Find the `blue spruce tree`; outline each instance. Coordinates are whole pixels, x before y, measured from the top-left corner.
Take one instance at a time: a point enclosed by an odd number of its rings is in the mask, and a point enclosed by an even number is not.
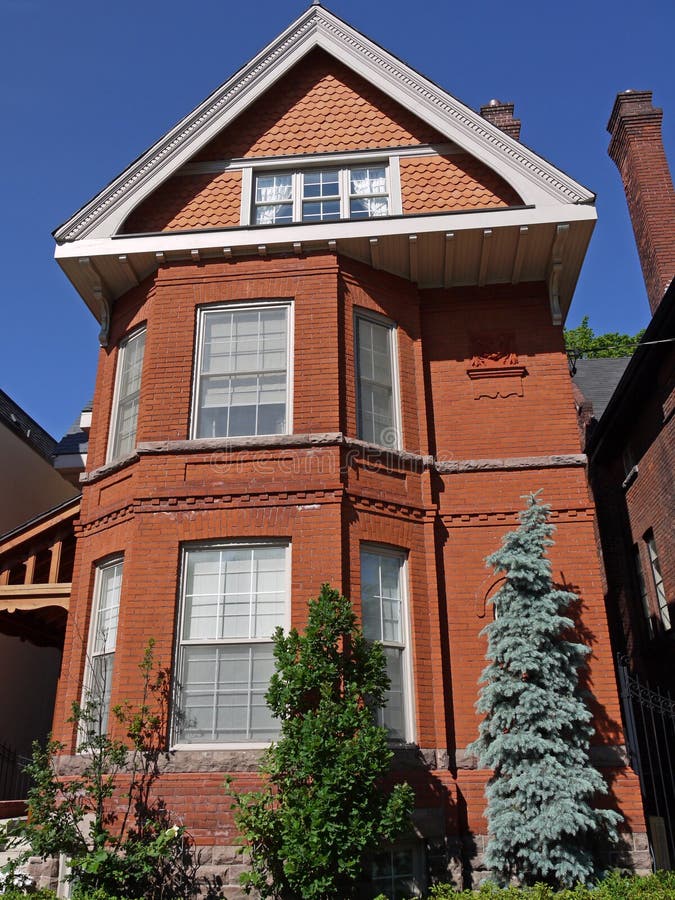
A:
[[[591,715],[580,693],[578,674],[590,650],[563,637],[574,625],[564,613],[578,599],[574,593],[554,588],[551,577],[551,565],[546,555],[554,528],[548,521],[550,507],[540,503],[536,494],[528,497],[527,507],[520,515],[520,528],[505,535],[501,548],[485,561],[506,579],[494,598],[495,620],[486,626],[489,664],[481,675],[482,686],[476,708],[484,715],[477,741],[471,746],[483,766],[494,770],[486,790],[489,833],[485,861],[494,878],[503,885],[513,879],[528,885],[539,881],[562,887],[588,882],[596,873],[593,849],[600,836],[615,842],[619,813],[593,808],[593,798],[608,791],[602,777],[589,761],[589,740],[593,733]]]

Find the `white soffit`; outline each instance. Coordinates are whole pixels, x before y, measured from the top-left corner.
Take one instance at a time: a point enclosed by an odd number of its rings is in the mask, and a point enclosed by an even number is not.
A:
[[[507,135],[450,95],[322,7],[313,5],[278,37],[97,195],[54,232],[57,243],[76,241],[85,238],[102,238],[114,235],[132,210],[149,194],[185,164],[231,122],[315,47],[322,48],[439,132],[503,177],[529,205],[560,205],[593,203],[594,194],[525,146]]]

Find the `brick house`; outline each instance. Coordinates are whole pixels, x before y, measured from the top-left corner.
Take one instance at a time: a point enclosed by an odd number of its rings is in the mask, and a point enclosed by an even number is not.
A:
[[[476,701],[492,577],[482,562],[515,523],[525,493],[542,487],[558,528],[553,571],[582,595],[584,625],[593,649],[588,677],[598,732],[594,754],[623,813],[636,866],[647,865],[639,785],[625,758],[589,492],[560,325],[566,315],[596,217],[593,194],[521,143],[512,105],[493,102],[476,113],[315,3],[260,53],[55,232],[57,261],[101,324],[101,348],[93,408],[64,660],[55,713],[56,734],[73,752],[76,736],[66,721],[71,702],[97,687],[108,705],[139,696],[138,664],[147,638],[155,638],[157,659],[172,667],[174,685],[163,796],[231,881],[236,837],[221,785],[229,772],[240,788],[255,784],[258,754],[276,732],[263,700],[272,665],[269,637],[274,626],[303,625],[308,600],[326,580],[350,596],[370,637],[384,641],[392,684],[384,719],[396,751],[396,768],[417,790],[416,832],[397,854],[383,850],[372,889],[392,892],[397,878],[424,881],[451,868],[479,867],[485,831],[483,790],[488,776],[464,749],[477,735]]]
[[[627,91],[617,95],[608,126],[611,137],[609,151],[621,174],[643,271],[652,317],[640,345],[626,366],[621,360],[594,360],[595,373],[584,373],[586,396],[597,394],[600,383],[598,364],[611,364],[618,383],[606,406],[588,431],[589,476],[597,506],[599,531],[606,572],[606,600],[613,647],[620,655],[619,670],[631,755],[641,780],[657,864],[665,868],[675,866],[675,783],[670,756],[675,736],[675,689],[675,465],[675,285],[675,193],[661,136],[662,110],[653,107],[651,91]]]

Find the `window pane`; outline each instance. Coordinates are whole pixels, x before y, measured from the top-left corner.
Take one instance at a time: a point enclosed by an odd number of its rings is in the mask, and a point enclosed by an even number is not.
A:
[[[350,217],[355,219],[364,218],[373,218],[388,215],[388,202],[387,198],[360,198],[350,200]]]
[[[389,690],[385,693],[386,705],[378,714],[378,723],[387,728],[391,737],[400,740],[405,740],[405,706],[404,702],[403,645],[401,575],[403,557],[397,554],[379,553],[375,550],[361,550],[361,590],[362,626],[366,639],[382,641],[384,647],[388,674],[391,682]]]
[[[145,328],[130,337],[119,346],[118,365],[115,404],[112,415],[113,424],[108,459],[115,459],[131,452],[135,448],[141,379],[146,333]]]
[[[188,742],[270,740],[278,734],[278,723],[273,719],[264,699],[274,667],[272,644],[240,644],[231,646],[197,647],[184,647],[181,675],[181,709],[177,728],[180,739]]]
[[[261,175],[256,177],[256,203],[272,203],[292,199],[292,174]]]
[[[316,198],[335,197],[339,196],[339,174],[337,169],[330,170],[310,170],[304,173],[303,178],[303,198]]]
[[[292,222],[292,204],[273,204],[275,205],[258,206],[256,209],[255,223],[264,225],[273,224],[282,224]]]
[[[262,307],[240,310],[210,312],[204,315],[196,437],[228,437],[284,433],[286,429],[288,324],[288,307]]]
[[[393,382],[393,368],[391,355],[392,343],[392,327],[367,319],[357,318],[358,385],[359,436],[364,440],[384,446],[397,446],[398,436],[395,426]]]
[[[90,651],[94,654],[114,651],[116,644],[116,637],[118,621],[122,571],[122,562],[98,569],[98,578],[97,595],[94,601],[93,627]]]
[[[180,674],[180,698],[175,730],[179,739],[188,742],[268,740],[278,734],[278,723],[273,719],[264,699],[274,667],[273,648],[270,639],[276,627],[284,624],[286,608],[286,546],[259,546],[233,545],[216,549],[192,550],[187,552]],[[252,639],[269,641],[251,643]]]
[[[119,613],[123,565],[121,560],[98,567],[95,580],[95,591],[92,606],[90,633],[87,649],[87,665],[83,701],[95,703],[93,728],[96,733],[103,733],[107,730],[110,705],[113,666],[114,662]]]
[[[376,167],[368,167],[356,169],[352,169],[350,175],[350,194],[355,195],[386,194],[386,172],[383,166]]]

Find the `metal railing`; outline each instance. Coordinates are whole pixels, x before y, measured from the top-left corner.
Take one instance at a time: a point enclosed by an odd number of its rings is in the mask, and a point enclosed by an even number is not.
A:
[[[31,761],[27,758],[20,755],[12,748],[0,743],[0,800],[25,800],[30,786],[30,779],[24,770],[26,765]]]
[[[631,765],[639,777],[645,811],[650,829],[651,846],[657,868],[675,868],[675,701],[666,693],[642,683],[638,677],[629,671],[627,659],[620,656],[618,660],[618,674],[625,719],[627,743]]]

